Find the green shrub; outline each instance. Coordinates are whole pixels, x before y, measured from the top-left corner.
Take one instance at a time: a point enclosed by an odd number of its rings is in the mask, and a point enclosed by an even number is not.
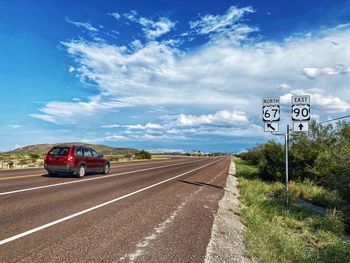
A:
[[[150,153],[144,150],[143,150],[141,151],[140,151],[135,154],[135,158],[138,159],[151,159],[152,157]]]
[[[260,175],[263,179],[268,180],[279,181],[283,181],[284,177],[285,166],[284,153],[284,149],[283,145],[277,142],[273,141],[269,141],[261,147],[261,157],[258,166],[260,173]]]

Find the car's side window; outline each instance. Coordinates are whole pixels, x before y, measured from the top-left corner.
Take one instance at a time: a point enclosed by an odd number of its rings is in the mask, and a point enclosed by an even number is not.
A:
[[[99,155],[96,151],[91,149],[92,155],[94,157],[98,157]]]
[[[75,151],[75,156],[79,157],[84,155],[83,154],[82,148],[76,148]]]
[[[85,157],[92,157],[92,155],[90,149],[84,148],[83,151]]]

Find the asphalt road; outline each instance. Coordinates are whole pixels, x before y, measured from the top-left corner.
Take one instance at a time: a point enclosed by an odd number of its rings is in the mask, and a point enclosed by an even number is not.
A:
[[[218,207],[218,203],[224,192],[223,188],[228,174],[230,158],[193,158],[137,163],[128,163],[113,165],[109,175],[92,174],[80,179],[67,176],[48,177],[43,170],[34,169],[0,172],[0,262],[203,262],[207,245],[209,241],[214,215]]]

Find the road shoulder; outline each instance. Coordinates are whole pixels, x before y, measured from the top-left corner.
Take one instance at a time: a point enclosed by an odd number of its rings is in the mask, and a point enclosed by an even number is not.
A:
[[[224,197],[222,199],[219,204],[219,208],[214,220],[211,236],[206,252],[205,263],[224,262],[250,263],[251,261],[247,255],[246,244],[244,236],[245,227],[242,223],[239,216],[240,212],[239,191],[237,187],[238,182],[235,176],[235,165],[233,161],[231,161],[229,176],[227,178]]]

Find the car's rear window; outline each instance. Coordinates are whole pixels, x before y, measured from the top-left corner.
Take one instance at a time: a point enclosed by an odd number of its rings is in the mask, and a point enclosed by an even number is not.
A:
[[[69,152],[70,147],[54,147],[49,153],[50,156],[67,156]]]

